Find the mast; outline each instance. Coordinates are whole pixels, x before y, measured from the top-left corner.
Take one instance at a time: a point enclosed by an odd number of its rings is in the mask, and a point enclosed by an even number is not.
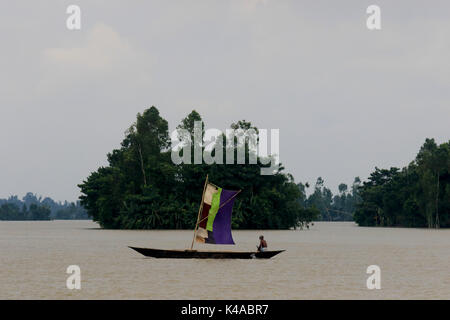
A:
[[[208,176],[207,174],[206,179],[204,185],[201,202],[198,213],[196,225],[194,229],[194,234],[190,250],[194,249],[193,248],[194,243],[198,227],[201,214],[203,208],[204,198],[205,193],[208,182]]]

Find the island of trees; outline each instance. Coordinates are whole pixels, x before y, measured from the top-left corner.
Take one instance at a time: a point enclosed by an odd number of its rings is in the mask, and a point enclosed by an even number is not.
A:
[[[60,219],[64,220],[75,219],[89,219],[87,212],[81,205],[79,201],[75,203],[63,202],[63,203],[55,201],[49,197],[43,198],[29,192],[21,200],[16,196],[12,196],[7,199],[0,199],[0,220],[6,221],[37,220],[45,220]]]
[[[438,228],[450,228],[450,151],[449,142],[437,145],[434,139],[426,139],[414,160],[407,166],[401,169],[393,167],[389,169],[382,169],[376,168],[370,175],[367,181],[361,183],[360,177],[356,177],[349,191],[346,184],[339,184],[339,194],[333,196],[331,190],[324,186],[323,178],[319,177],[310,196],[306,198],[304,190],[310,185],[297,184],[303,193],[300,201],[305,208],[314,207],[320,211],[319,220],[330,221],[354,221],[360,226],[403,227]]]
[[[409,227],[446,228],[450,227],[450,141],[437,146],[435,139],[427,139],[419,151],[415,160],[402,169],[393,167],[389,169],[381,169],[377,168],[363,184],[359,191],[362,200],[354,214],[354,220],[361,226],[396,226]]]

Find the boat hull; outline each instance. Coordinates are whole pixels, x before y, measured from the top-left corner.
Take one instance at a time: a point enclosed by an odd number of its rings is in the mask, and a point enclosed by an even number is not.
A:
[[[268,259],[286,250],[255,252],[243,252],[221,251],[207,251],[185,250],[167,250],[146,248],[142,248],[130,247],[132,249],[140,253],[145,256],[149,257],[158,258],[181,259],[253,259],[257,258],[264,259]]]

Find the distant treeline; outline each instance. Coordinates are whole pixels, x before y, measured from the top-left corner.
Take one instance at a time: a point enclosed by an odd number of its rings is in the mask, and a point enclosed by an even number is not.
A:
[[[359,194],[362,199],[354,215],[354,220],[361,226],[391,226],[436,228],[443,227],[450,227],[450,142],[444,143],[438,146],[433,139],[427,139],[415,159],[408,166],[401,169],[397,168],[383,169],[376,168],[365,183],[360,187]]]
[[[86,210],[81,206],[79,202],[74,203],[64,202],[56,202],[52,199],[48,197],[45,198],[39,197],[29,191],[21,200],[16,196],[12,196],[7,199],[0,199],[0,220],[40,220],[63,219],[67,220],[72,219],[89,219]]]
[[[316,182],[312,193],[308,197],[306,194],[306,189],[310,187],[309,183],[299,183],[298,186],[301,192],[301,196],[299,201],[303,208],[316,208],[320,213],[317,219],[324,221],[353,221],[353,215],[357,206],[361,202],[361,198],[359,195],[359,190],[361,183],[360,177],[356,177],[350,189],[349,189],[347,184],[343,183],[339,184],[338,189],[339,193],[334,196],[330,189],[324,186],[324,180],[320,176]]]

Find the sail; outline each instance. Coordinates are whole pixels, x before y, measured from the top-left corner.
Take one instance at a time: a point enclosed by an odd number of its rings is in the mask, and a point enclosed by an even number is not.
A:
[[[197,232],[196,239],[199,242],[213,244],[234,244],[231,232],[231,224],[232,210],[236,194],[240,191],[232,191],[223,189],[210,184],[208,184],[205,190],[204,199]]]

